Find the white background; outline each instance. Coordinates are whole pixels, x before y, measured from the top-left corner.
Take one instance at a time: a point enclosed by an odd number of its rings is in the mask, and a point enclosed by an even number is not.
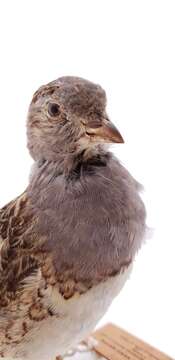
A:
[[[136,260],[133,274],[120,295],[115,301],[102,322],[112,321],[171,355],[175,358],[175,193],[174,189],[175,179],[174,174],[175,132],[174,127],[175,109],[175,1],[169,1],[102,0],[22,1],[11,1],[7,0],[0,3],[0,143],[0,202],[1,206],[23,191],[27,185],[29,169],[32,162],[26,148],[25,125],[27,109],[33,93],[39,86],[63,75],[77,75],[99,83],[106,89],[108,97],[108,111],[111,118],[116,124],[125,139],[125,145],[114,145],[113,150],[135,177],[144,184],[146,190],[144,196],[148,213],[148,225],[154,228],[154,235],[141,250]]]

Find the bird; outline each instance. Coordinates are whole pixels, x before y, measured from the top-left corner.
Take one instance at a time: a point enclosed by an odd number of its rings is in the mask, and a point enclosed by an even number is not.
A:
[[[107,100],[105,91],[101,86],[90,81],[76,76],[63,76],[40,87],[34,94],[28,110],[26,126],[27,130],[27,146],[33,159],[27,187],[23,193],[0,209],[0,358],[39,360],[61,359],[69,351],[89,335],[103,316],[130,276],[136,255],[144,241],[146,233],[146,209],[140,194],[142,187],[109,149],[110,144],[123,144],[124,140],[116,125],[111,122],[106,110]]]

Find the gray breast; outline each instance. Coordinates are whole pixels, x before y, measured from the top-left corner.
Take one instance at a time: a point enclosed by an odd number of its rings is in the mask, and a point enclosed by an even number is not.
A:
[[[130,262],[141,245],[145,231],[145,207],[138,193],[139,189],[138,184],[127,171],[115,158],[111,158],[105,166],[92,166],[92,171],[87,172],[82,170],[79,176],[68,181],[61,175],[55,177],[53,181],[48,184],[42,184],[40,188],[34,191],[34,188],[29,194],[37,210],[37,214],[39,219],[38,232],[46,237],[45,249],[53,253],[56,268],[59,273],[69,266],[77,279],[81,279],[98,278],[115,274],[119,271],[121,267]]]

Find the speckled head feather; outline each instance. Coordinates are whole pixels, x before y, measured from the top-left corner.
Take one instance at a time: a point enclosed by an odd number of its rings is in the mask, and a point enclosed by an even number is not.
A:
[[[76,77],[62,77],[44,86],[40,87],[38,91],[34,94],[29,110],[27,126],[28,143],[28,147],[33,158],[36,160],[43,158],[48,160],[71,159],[79,154],[83,151],[85,152],[91,150],[95,152],[95,148],[99,147],[99,144],[116,141],[121,142],[123,138],[110,122],[106,113],[106,95],[104,90],[98,85],[94,84],[89,81]]]

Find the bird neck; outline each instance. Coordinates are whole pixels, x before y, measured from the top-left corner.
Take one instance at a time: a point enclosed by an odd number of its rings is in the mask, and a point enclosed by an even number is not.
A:
[[[66,179],[70,179],[79,177],[82,172],[92,173],[94,167],[106,166],[108,161],[111,156],[110,152],[104,150],[104,147],[95,151],[83,151],[77,154],[70,154],[62,156],[58,156],[57,160],[52,160],[43,158],[38,160],[34,164],[31,173],[30,182],[40,181],[41,178],[48,183],[49,179],[53,179],[59,175],[63,175]]]

